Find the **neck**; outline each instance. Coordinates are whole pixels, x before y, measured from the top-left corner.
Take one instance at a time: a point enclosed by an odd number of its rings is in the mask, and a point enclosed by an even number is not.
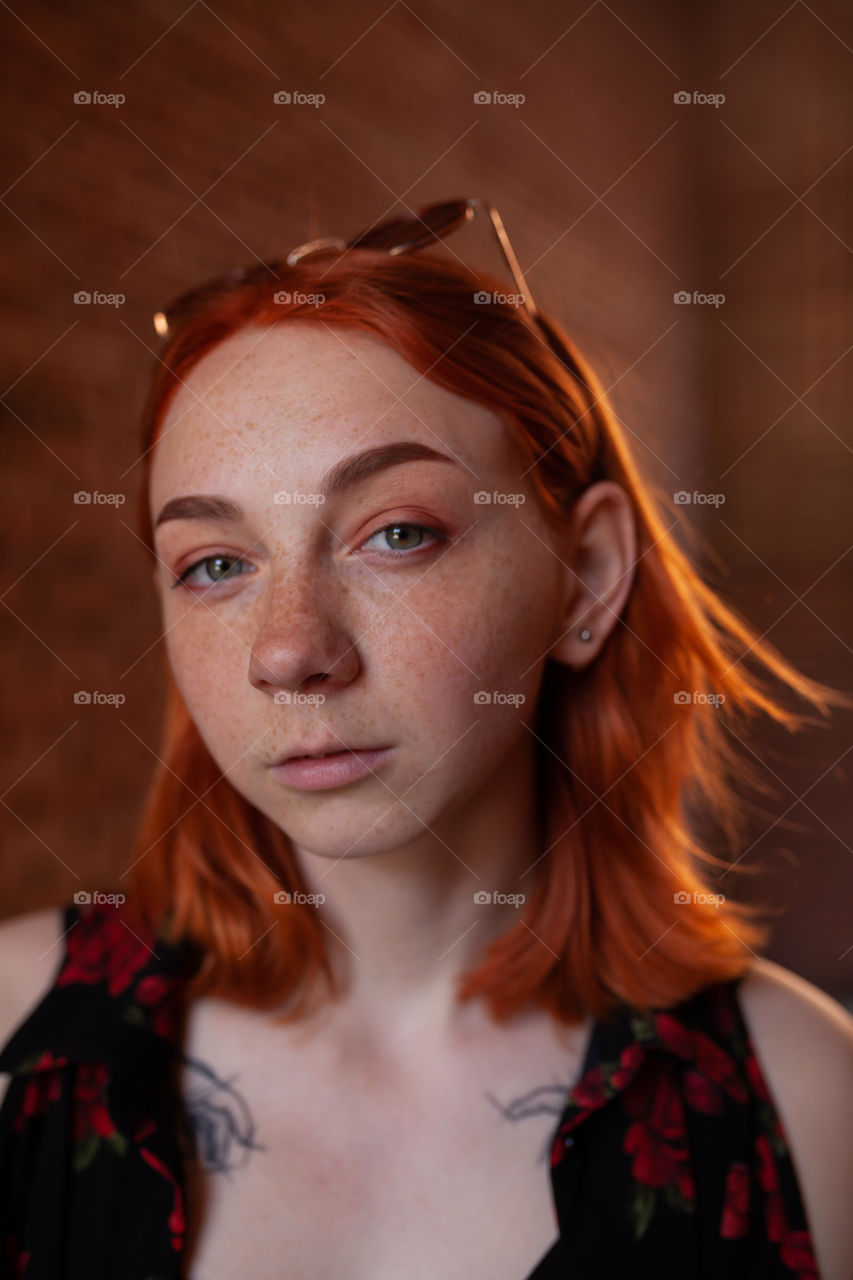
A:
[[[453,814],[420,829],[407,843],[389,850],[350,854],[334,862],[298,846],[295,850],[308,890],[326,895],[321,909],[332,960],[346,993],[333,1016],[362,1043],[392,1050],[432,1047],[474,1034],[483,1026],[484,1014],[479,1001],[457,1002],[457,979],[480,961],[489,943],[516,925],[527,904],[514,905],[511,896],[523,894],[528,902],[544,863],[536,801],[533,741],[528,735],[515,755]],[[490,893],[491,902],[475,901],[476,893]]]

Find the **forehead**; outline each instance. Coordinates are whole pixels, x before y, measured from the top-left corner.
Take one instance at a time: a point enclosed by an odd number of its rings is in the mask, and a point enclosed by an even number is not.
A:
[[[246,327],[217,345],[189,372],[170,403],[152,459],[151,506],[180,492],[233,490],[238,477],[267,487],[272,474],[280,476],[285,465],[294,477],[307,482],[320,475],[351,450],[405,437],[453,452],[475,479],[484,468],[493,469],[512,446],[510,427],[494,412],[441,387],[416,371],[403,357],[374,335],[355,329],[336,329],[293,321],[270,327]]]

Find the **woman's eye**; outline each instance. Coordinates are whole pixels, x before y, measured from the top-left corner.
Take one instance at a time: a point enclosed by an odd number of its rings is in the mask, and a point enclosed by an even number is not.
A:
[[[385,546],[378,549],[394,552],[406,552],[420,549],[423,541],[422,535],[426,533],[441,543],[447,540],[438,532],[430,527],[414,523],[400,522],[394,522],[374,532],[365,542],[362,546],[368,546],[376,537],[383,537],[387,540]]]
[[[187,567],[172,583],[172,587],[201,587],[212,589],[220,582],[243,576],[250,567],[241,557],[220,554],[201,558]],[[422,547],[424,533],[438,542],[447,542],[446,538],[436,530],[428,526],[405,522],[395,522],[373,532],[362,545],[367,546],[380,536],[386,539],[385,546],[379,549],[401,558],[403,553],[415,551]],[[207,581],[191,581],[191,576],[198,571],[207,574]]]
[[[213,585],[217,582],[242,575],[243,570],[246,566],[246,562],[237,557],[225,555],[213,555],[199,560],[187,567],[175,580],[172,587],[198,585]],[[188,583],[189,576],[202,567],[208,573],[212,584],[196,583]],[[207,566],[217,566],[211,570]]]

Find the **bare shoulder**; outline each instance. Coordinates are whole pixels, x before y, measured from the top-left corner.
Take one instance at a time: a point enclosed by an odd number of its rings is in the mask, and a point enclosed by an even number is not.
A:
[[[803,1197],[817,1257],[820,1280],[846,1280],[853,1275],[853,1215],[849,1214],[853,1191],[853,1144],[848,1137],[853,1129],[853,1018],[840,1003],[795,972],[762,957],[755,961],[739,986],[740,1004],[755,1052],[787,1137]]]
[[[0,922],[0,1048],[5,1043],[50,986],[62,956],[63,916],[59,907],[25,913]],[[4,1073],[0,1080],[9,1078]]]

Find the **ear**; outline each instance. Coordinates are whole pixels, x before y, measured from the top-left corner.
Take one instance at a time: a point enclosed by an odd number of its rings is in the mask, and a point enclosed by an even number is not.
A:
[[[596,658],[617,622],[634,583],[637,540],[635,519],[630,499],[624,488],[614,481],[602,481],[589,487],[575,503],[565,535],[557,552],[564,567],[563,584],[563,604],[557,627],[557,638],[547,656],[576,670],[581,670]],[[583,640],[580,633],[590,631],[590,638]]]

